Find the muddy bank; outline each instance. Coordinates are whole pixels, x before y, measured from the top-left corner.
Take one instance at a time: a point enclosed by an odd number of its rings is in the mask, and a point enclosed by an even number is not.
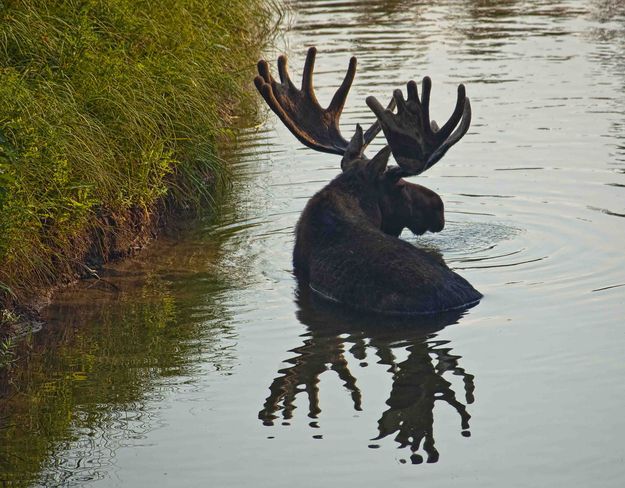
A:
[[[0,308],[32,317],[55,289],[81,278],[96,275],[98,266],[134,254],[155,237],[171,215],[210,207],[216,193],[227,184],[228,164],[219,155],[220,142],[229,138],[239,113],[256,111],[250,80],[261,49],[271,37],[279,13],[271,0],[225,1],[176,0],[151,2],[149,6],[126,2],[90,5],[77,11],[63,1],[42,7],[34,1],[0,5],[0,214]],[[4,312],[0,329],[5,336],[14,320]]]

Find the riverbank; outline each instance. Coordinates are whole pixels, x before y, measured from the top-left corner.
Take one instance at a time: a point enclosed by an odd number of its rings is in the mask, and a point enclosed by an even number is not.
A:
[[[51,288],[94,273],[98,265],[131,254],[145,245],[157,232],[170,213],[205,208],[227,180],[227,167],[218,155],[219,142],[229,137],[236,112],[251,98],[250,83],[255,62],[272,28],[274,8],[268,0],[183,0],[146,2],[46,2],[44,6],[32,0],[3,3],[0,7],[0,245],[0,308],[7,310],[21,309],[45,300]]]

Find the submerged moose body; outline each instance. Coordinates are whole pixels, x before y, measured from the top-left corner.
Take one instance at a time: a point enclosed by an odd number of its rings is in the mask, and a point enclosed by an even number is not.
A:
[[[296,137],[306,146],[319,151],[341,155],[342,173],[311,198],[298,221],[293,259],[294,269],[301,286],[307,286],[316,294],[354,309],[391,315],[420,315],[467,308],[477,303],[483,296],[463,278],[448,268],[441,256],[418,248],[398,237],[405,227],[417,234],[441,231],[444,226],[444,207],[441,198],[434,192],[422,186],[405,181],[405,177],[420,174],[441,159],[448,149],[462,138],[470,126],[471,108],[463,85],[459,85],[456,107],[448,122],[439,128],[429,117],[430,78],[423,78],[421,97],[414,81],[407,83],[407,101],[399,90],[395,90],[392,101],[385,110],[373,96],[365,100],[378,119],[366,132],[358,125],[349,143],[339,132],[339,118],[356,72],[356,59],[352,57],[344,80],[326,110],[320,106],[314,94],[312,79],[316,50],[310,47],[305,63],[301,90],[296,88],[288,75],[285,55],[278,58],[279,83],[272,77],[266,60],[259,61],[255,85],[269,106]],[[388,144],[369,160],[363,152],[381,129]],[[387,167],[391,152],[399,166]]]

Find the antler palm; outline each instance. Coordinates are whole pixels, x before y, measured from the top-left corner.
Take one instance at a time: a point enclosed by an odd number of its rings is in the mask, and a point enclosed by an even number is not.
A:
[[[339,129],[339,119],[356,72],[356,58],[352,57],[344,80],[327,108],[322,108],[316,98],[313,87],[313,73],[316,54],[316,49],[312,46],[308,51],[304,67],[301,89],[297,89],[291,80],[287,68],[287,58],[283,55],[278,58],[279,84],[271,75],[268,64],[265,60],[259,61],[258,66],[259,75],[255,79],[255,85],[271,109],[279,116],[282,121],[302,143],[316,150],[343,155],[348,143],[342,136]]]
[[[471,106],[466,94],[464,85],[459,85],[456,105],[453,114],[440,130],[435,121],[430,121],[429,106],[431,87],[431,81],[429,77],[424,77],[422,83],[422,96],[420,100],[416,82],[410,81],[407,85],[408,97],[405,101],[401,90],[395,90],[393,95],[397,105],[397,115],[388,109],[384,109],[375,97],[371,96],[365,100],[368,105],[375,114],[382,127],[385,136],[395,159],[406,174],[411,175],[419,174],[433,165],[444,156],[448,149],[462,138],[469,128],[471,119]],[[452,135],[454,128],[460,123],[458,127]]]

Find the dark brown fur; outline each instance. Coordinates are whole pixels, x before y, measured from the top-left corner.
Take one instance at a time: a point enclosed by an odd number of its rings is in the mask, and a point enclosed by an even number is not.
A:
[[[353,165],[313,196],[306,206],[296,227],[296,240],[293,259],[296,276],[318,294],[328,299],[358,309],[387,314],[426,314],[465,308],[478,302],[482,295],[464,279],[449,269],[442,260],[396,237],[405,226],[418,233],[428,230],[440,230],[444,224],[442,201],[435,193],[417,185],[390,181],[384,172],[387,153]],[[405,204],[415,198],[412,208]]]

